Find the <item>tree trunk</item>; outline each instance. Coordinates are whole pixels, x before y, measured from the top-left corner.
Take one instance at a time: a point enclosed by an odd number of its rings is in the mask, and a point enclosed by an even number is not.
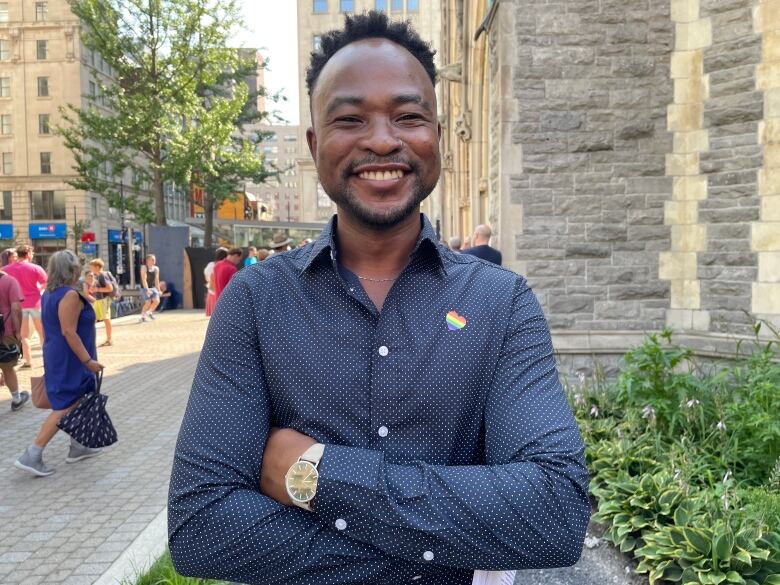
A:
[[[153,177],[153,185],[155,201],[155,220],[157,225],[167,225],[167,221],[165,205],[165,196],[161,170],[158,166],[155,166]]]
[[[209,247],[212,245],[214,218],[214,207],[215,207],[213,198],[204,193],[204,199],[203,203],[205,220],[204,229],[204,247]]]

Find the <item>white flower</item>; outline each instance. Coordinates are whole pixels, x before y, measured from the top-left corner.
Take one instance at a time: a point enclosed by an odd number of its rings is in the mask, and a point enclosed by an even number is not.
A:
[[[642,418],[649,420],[655,420],[656,416],[656,415],[655,411],[653,407],[649,405],[647,405],[643,408],[642,413]]]
[[[730,478],[732,474],[733,473],[729,470],[727,470],[722,480],[722,483],[725,484]]]
[[[687,400],[686,405],[689,409],[690,408],[697,406],[700,404],[700,401],[696,399],[692,399],[688,401]]]
[[[580,384],[580,385],[584,385],[586,377],[585,373],[583,371],[579,371],[581,372],[578,372],[578,377]]]
[[[681,473],[681,470],[679,469],[675,469],[675,474],[674,472],[673,480],[677,481],[680,477]]]
[[[716,425],[716,428],[720,431],[725,431],[728,429],[723,421],[719,421]]]
[[[574,402],[576,406],[581,406],[585,405],[586,402],[584,397],[582,393],[575,393],[574,398]]]
[[[593,405],[590,411],[591,416],[592,416],[596,418],[599,416],[599,410],[597,406],[595,405]]]

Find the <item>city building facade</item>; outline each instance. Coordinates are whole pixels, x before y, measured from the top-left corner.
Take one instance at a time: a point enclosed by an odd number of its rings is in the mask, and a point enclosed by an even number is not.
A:
[[[438,0],[298,0],[298,32],[300,124],[298,134],[298,147],[297,172],[301,203],[301,222],[321,222],[327,220],[335,212],[335,208],[319,183],[315,167],[306,143],[306,130],[311,126],[310,105],[305,79],[310,53],[320,49],[321,36],[328,31],[342,27],[345,14],[357,14],[371,10],[384,10],[392,19],[409,20],[424,40],[430,41],[434,49],[438,49],[440,40],[441,13]],[[424,204],[424,211],[437,223],[441,216],[441,200],[438,187]]]
[[[780,324],[780,151],[776,145],[780,134],[779,13],[774,2],[751,0],[678,0],[655,2],[573,0],[559,3],[530,3],[517,0],[442,0],[444,53],[441,84],[445,97],[444,179],[445,235],[468,235],[475,224],[486,221],[494,227],[494,245],[503,251],[506,266],[527,276],[548,315],[556,348],[569,370],[588,369],[594,355],[618,355],[649,331],[669,326],[681,332],[682,340],[705,355],[729,355],[734,335],[751,336],[756,318]]]

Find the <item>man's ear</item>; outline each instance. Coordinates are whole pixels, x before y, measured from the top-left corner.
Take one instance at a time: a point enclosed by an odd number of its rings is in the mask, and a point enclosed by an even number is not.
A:
[[[306,132],[306,138],[311,155],[316,165],[317,155],[317,140],[316,136],[312,127],[309,127]]]

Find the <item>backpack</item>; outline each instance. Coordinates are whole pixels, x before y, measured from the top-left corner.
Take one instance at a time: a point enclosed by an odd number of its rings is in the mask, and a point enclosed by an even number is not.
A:
[[[103,273],[106,279],[112,286],[112,291],[108,294],[110,294],[111,298],[118,301],[122,298],[122,295],[117,281],[113,274],[109,271],[104,271]]]

